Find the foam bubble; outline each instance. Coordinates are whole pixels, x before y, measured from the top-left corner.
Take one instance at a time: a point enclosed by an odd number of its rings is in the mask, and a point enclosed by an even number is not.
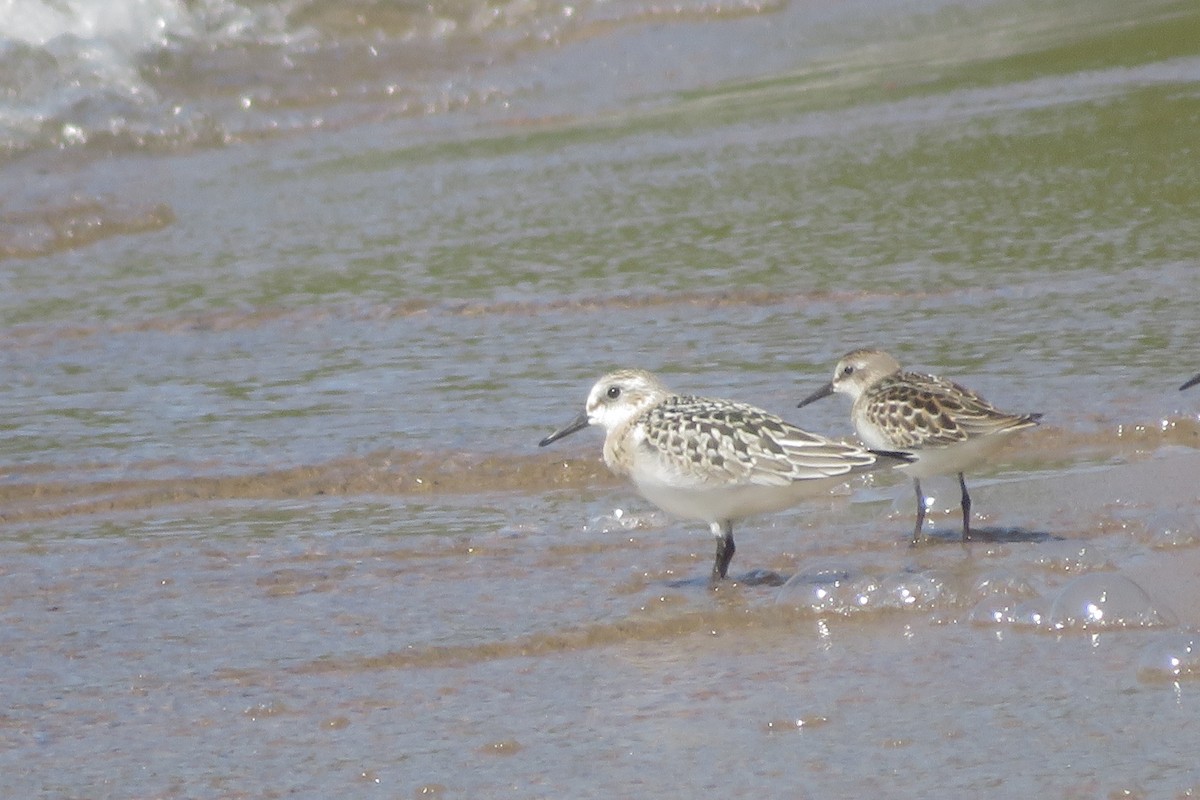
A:
[[[875,576],[865,574],[850,566],[823,564],[803,570],[792,576],[780,589],[776,597],[776,603],[798,609],[809,609],[820,612],[830,612],[845,615],[870,606],[880,593],[880,580]]]
[[[70,3],[48,2],[44,0],[15,0],[0,26],[0,37],[37,46],[42,46],[60,37],[71,37],[81,40],[97,39],[117,41],[138,50],[162,44],[167,34],[188,25],[190,19],[185,4],[176,0],[76,0]]]
[[[1151,516],[1146,520],[1144,528],[1136,529],[1135,537],[1141,542],[1153,548],[1160,549],[1200,545],[1200,519],[1193,509],[1178,508],[1161,511]]]
[[[1022,628],[1040,629],[1046,627],[1050,614],[1050,601],[1041,597],[1020,601],[1012,597],[996,594],[981,599],[967,615],[967,622],[977,626],[1010,626]]]
[[[999,595],[986,597],[978,602],[967,615],[967,620],[971,625],[984,626],[1013,624],[1015,618],[1013,612],[1015,605],[1011,600]]]
[[[985,598],[996,596],[1011,597],[1032,597],[1038,594],[1037,590],[1031,585],[1027,579],[1012,571],[998,569],[981,574],[974,582],[972,592],[976,597]]]
[[[1050,601],[1044,598],[1038,598],[1018,604],[1011,612],[1011,622],[1015,627],[1040,628],[1045,626],[1050,614]]]
[[[1140,680],[1150,682],[1171,682],[1200,679],[1200,633],[1190,631],[1165,637],[1144,648],[1139,656],[1137,673]]]
[[[1064,541],[1062,542],[1049,542],[1038,549],[1034,560],[1037,565],[1055,572],[1081,573],[1101,569],[1112,569],[1112,564],[1097,550],[1096,546],[1078,542]]]
[[[616,508],[610,513],[592,517],[584,527],[584,531],[606,534],[657,528],[662,527],[663,521],[662,516],[654,512],[640,513],[632,513],[620,508]]]
[[[1053,600],[1045,626],[1052,630],[1090,630],[1110,628],[1169,626],[1176,623],[1175,615],[1167,609],[1156,607],[1144,590],[1137,583],[1118,573],[1094,573],[1079,577],[1066,585]]]
[[[1037,626],[1044,615],[1041,608],[1035,611],[1029,602],[1030,598],[1040,598],[1036,589],[1021,575],[1007,570],[997,569],[982,574],[974,580],[970,593],[977,601],[968,614],[967,621],[974,625],[1016,625]]]
[[[936,607],[949,599],[950,591],[947,579],[941,574],[935,571],[887,576],[880,583],[880,596],[878,602],[879,607],[910,609],[927,609]]]
[[[823,564],[804,569],[786,582],[777,594],[776,602],[793,608],[845,615],[871,610],[932,609],[952,603],[953,599],[947,578],[938,571],[893,574],[880,576],[863,572],[847,565]]]

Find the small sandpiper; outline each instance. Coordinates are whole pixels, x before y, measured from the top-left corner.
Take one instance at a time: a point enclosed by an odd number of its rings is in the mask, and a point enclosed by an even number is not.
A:
[[[733,523],[757,514],[779,511],[826,491],[856,474],[913,461],[908,453],[875,451],[856,445],[837,442],[805,431],[761,409],[740,402],[674,394],[651,373],[640,370],[619,370],[603,376],[591,389],[584,411],[566,426],[544,438],[538,445],[543,447],[592,424],[607,429],[603,452],[606,465],[616,474],[630,479],[645,498],[672,515],[707,522],[717,540],[712,580],[724,579],[735,551]]]
[[[917,457],[916,462],[903,468],[912,476],[917,499],[917,514],[912,543],[919,543],[927,507],[919,482],[922,477],[957,473],[961,490],[962,538],[965,543],[970,537],[971,502],[963,470],[985,459],[1014,433],[1037,425],[1043,414],[1011,414],[1000,411],[975,392],[949,380],[933,375],[904,371],[891,355],[876,349],[858,349],[847,354],[837,363],[832,381],[798,403],[801,407],[836,392],[852,397],[851,419],[858,436],[871,449],[912,451]]]

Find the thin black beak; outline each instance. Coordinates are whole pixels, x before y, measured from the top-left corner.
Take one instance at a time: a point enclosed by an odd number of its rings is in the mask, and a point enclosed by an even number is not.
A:
[[[558,440],[589,426],[590,422],[588,415],[586,411],[581,413],[573,420],[564,427],[547,436],[539,442],[539,447],[544,447]]]
[[[813,402],[833,394],[833,385],[831,381],[798,403],[797,407],[803,407]]]
[[[1180,387],[1180,392],[1200,383],[1200,374],[1198,374],[1187,381]]]

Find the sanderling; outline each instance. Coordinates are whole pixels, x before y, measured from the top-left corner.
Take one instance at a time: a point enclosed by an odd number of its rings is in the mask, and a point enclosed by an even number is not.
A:
[[[1180,386],[1180,391],[1185,390],[1200,383],[1200,374],[1197,374]]]
[[[606,465],[616,474],[631,479],[638,491],[655,505],[679,517],[707,522],[717,540],[712,579],[724,578],[735,551],[732,523],[753,515],[781,510],[827,490],[855,474],[913,460],[907,453],[875,452],[857,445],[840,443],[802,430],[765,411],[741,402],[673,394],[654,375],[642,370],[618,370],[602,377],[591,389],[584,411],[566,426],[540,441],[542,447],[594,423],[607,429],[603,452]]]
[[[881,350],[859,349],[846,354],[837,364],[832,381],[799,403],[801,407],[838,391],[853,398],[851,418],[858,436],[869,448],[914,451],[917,461],[903,468],[912,475],[918,503],[913,542],[918,544],[926,512],[926,501],[920,486],[921,477],[957,473],[961,490],[963,542],[969,538],[971,503],[962,470],[986,458],[1011,434],[1038,424],[1042,414],[1010,414],[1001,412],[975,392],[949,380],[931,375],[902,371],[896,359]]]

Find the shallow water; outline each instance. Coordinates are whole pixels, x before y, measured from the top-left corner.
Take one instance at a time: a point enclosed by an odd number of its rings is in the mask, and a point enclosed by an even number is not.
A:
[[[59,5],[30,0],[0,15],[0,374],[0,651],[7,703],[0,711],[0,795],[30,797],[332,797],[378,789],[399,797],[823,796],[1186,797],[1198,793],[1200,625],[1200,390],[1176,391],[1199,367],[1200,12],[1190,3],[1051,2],[449,4],[435,8],[322,2]],[[930,480],[932,546],[908,548],[914,500],[906,480],[886,475],[739,528],[733,581],[710,590],[708,532],[655,511],[603,470],[596,431],[538,450],[536,441],[576,413],[593,379],[616,365],[653,368],[680,390],[746,399],[829,435],[851,432],[840,398],[795,410],[846,350],[869,344],[966,383],[1008,410],[1045,412],[1045,422],[969,476],[982,541],[959,545],[955,482]]]

